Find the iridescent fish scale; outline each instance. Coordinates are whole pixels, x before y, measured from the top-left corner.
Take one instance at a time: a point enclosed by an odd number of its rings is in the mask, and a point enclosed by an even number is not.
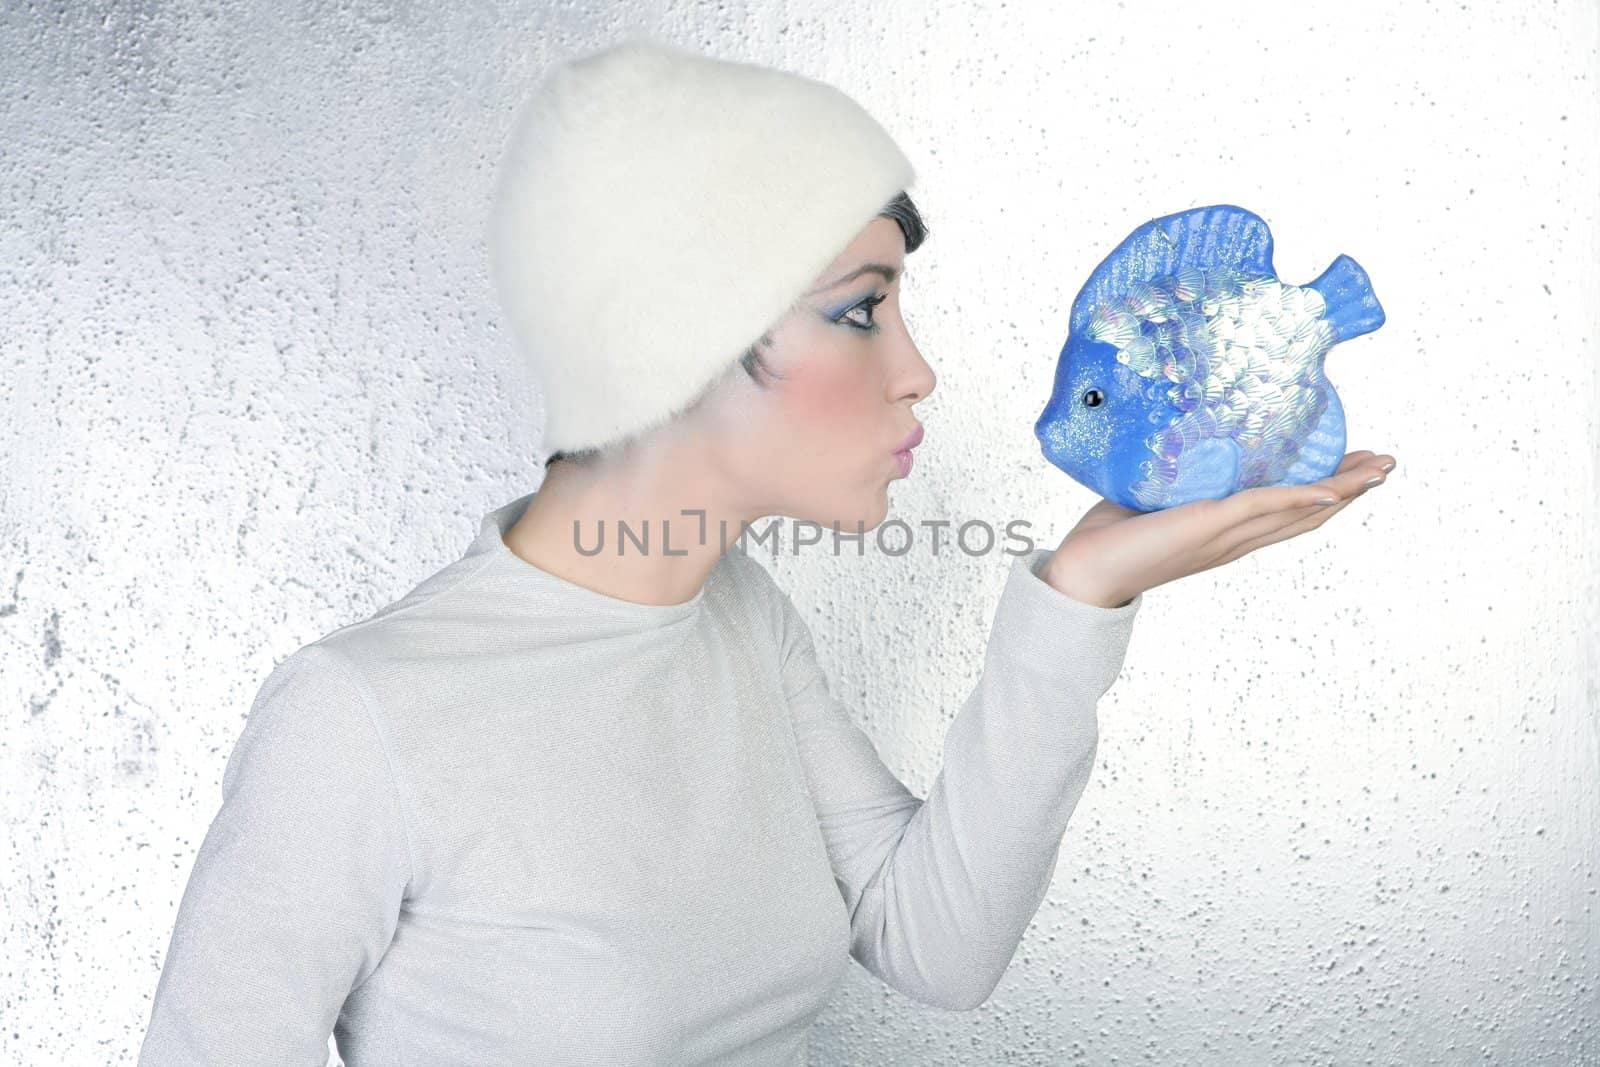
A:
[[[1154,285],[1148,282],[1139,281],[1133,284],[1123,299],[1125,308],[1134,315],[1141,318],[1148,317],[1165,303],[1156,293]]]
[[[1226,435],[1245,451],[1252,480],[1277,478],[1294,462],[1299,440],[1320,415],[1320,359],[1332,342],[1331,332],[1320,318],[1324,302],[1315,291],[1262,277],[1241,277],[1230,272],[1185,268],[1175,275],[1134,283],[1120,302],[1109,302],[1096,310],[1089,327],[1089,336],[1117,347],[1117,361],[1142,377],[1169,381],[1164,400],[1179,414],[1146,441],[1162,463],[1151,466],[1134,492],[1142,499],[1157,500],[1176,477],[1182,451],[1204,440]]]
[[[1141,334],[1137,316],[1125,310],[1108,303],[1097,308],[1090,321],[1089,332],[1092,337],[1121,348]]]
[[[1198,299],[1203,295],[1205,288],[1204,272],[1198,268],[1192,267],[1185,267],[1180,269],[1175,278],[1172,293],[1175,299],[1181,301],[1193,301]]]

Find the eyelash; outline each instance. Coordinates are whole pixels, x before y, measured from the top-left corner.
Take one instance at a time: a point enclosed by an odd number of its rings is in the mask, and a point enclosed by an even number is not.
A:
[[[874,334],[880,331],[880,327],[870,316],[871,310],[886,300],[887,296],[878,296],[873,298],[869,298],[848,309],[838,321],[852,328],[868,334]],[[869,312],[869,325],[863,326],[845,317],[856,311],[864,309]]]

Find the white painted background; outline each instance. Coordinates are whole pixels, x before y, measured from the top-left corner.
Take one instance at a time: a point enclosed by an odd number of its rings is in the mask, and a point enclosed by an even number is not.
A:
[[[0,763],[0,1062],[36,1064],[130,1063],[141,1037],[175,911],[250,700],[271,666],[296,648],[387,603],[463,551],[483,512],[537,485],[542,406],[518,367],[488,286],[480,229],[495,162],[513,110],[550,61],[608,43],[624,28],[833,81],[876,114],[911,155],[932,237],[910,260],[903,297],[911,330],[940,376],[915,474],[892,489],[896,516],[1032,520],[1042,540],[1061,537],[1093,498],[1042,460],[1029,430],[1048,393],[1071,295],[1097,261],[1141,220],[1205,203],[1238,202],[1270,221],[1283,280],[1308,282],[1342,251],[1372,275],[1389,323],[1329,356],[1357,447],[1395,453],[1398,471],[1319,532],[1149,594],[1120,680],[1102,704],[1099,764],[1069,831],[1052,891],[994,999],[972,1014],[925,1009],[855,967],[813,1034],[814,1064],[1600,1064],[1600,880],[1597,842],[1600,568],[1597,13],[1593,0],[1502,3],[787,4],[5,3],[0,8]],[[894,768],[922,795],[936,774],[943,733],[972,683],[1008,557],[916,554],[899,559],[808,556],[771,563],[812,622],[825,663]]]

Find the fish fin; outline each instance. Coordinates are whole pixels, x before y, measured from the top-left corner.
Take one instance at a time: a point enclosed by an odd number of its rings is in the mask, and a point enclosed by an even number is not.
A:
[[[1246,276],[1273,276],[1272,236],[1264,219],[1235,205],[1221,204],[1192,209],[1151,220],[1137,228],[1095,269],[1074,300],[1068,329],[1075,334],[1085,329],[1096,307],[1126,292],[1135,283],[1176,273],[1180,268],[1227,269]]]
[[[1217,437],[1191,445],[1179,456],[1177,474],[1167,490],[1167,507],[1202,499],[1218,499],[1233,493],[1240,468],[1241,448],[1232,438]]]
[[[1385,314],[1373,291],[1367,273],[1351,258],[1341,253],[1319,277],[1306,286],[1321,295],[1326,305],[1322,318],[1331,326],[1337,343],[1375,330],[1385,323]]]
[[[1334,473],[1343,457],[1346,440],[1345,416],[1337,393],[1333,386],[1325,381],[1322,387],[1326,397],[1326,405],[1320,418],[1300,447],[1296,461],[1288,469],[1279,484],[1290,485],[1311,483],[1327,477]]]

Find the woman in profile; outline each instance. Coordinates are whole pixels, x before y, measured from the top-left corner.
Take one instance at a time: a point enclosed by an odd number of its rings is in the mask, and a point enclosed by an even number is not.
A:
[[[945,735],[942,767],[925,799],[908,791],[827,685],[805,621],[765,569],[732,543],[758,518],[780,515],[853,534],[885,520],[889,484],[907,475],[921,427],[912,410],[936,385],[900,314],[903,262],[925,239],[906,156],[862,107],[823,82],[635,39],[554,68],[519,115],[501,167],[489,235],[493,279],[515,337],[543,387],[549,460],[540,487],[487,514],[467,552],[393,603],[294,652],[266,678],[225,769],[222,804],[202,844],[179,909],[139,1063],[154,1065],[323,1065],[330,1034],[348,1066],[804,1064],[808,1030],[853,959],[906,997],[956,1011],[977,1006],[994,991],[1050,884],[1063,835],[1094,766],[1098,701],[1118,675],[1143,591],[1319,526],[1393,464],[1390,457],[1353,452],[1334,476],[1141,515],[1101,500],[1058,546],[1011,557],[977,682]],[[646,538],[621,552],[619,524]]]

